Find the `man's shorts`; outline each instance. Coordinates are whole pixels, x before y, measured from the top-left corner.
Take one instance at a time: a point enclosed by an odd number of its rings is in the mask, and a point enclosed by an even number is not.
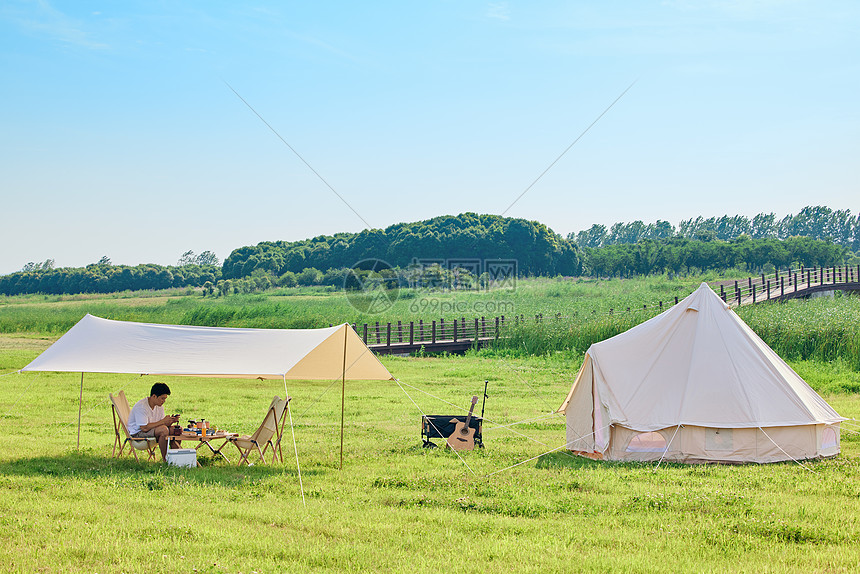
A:
[[[155,437],[154,428],[147,431],[139,431],[139,432],[132,435],[133,438],[153,438]]]

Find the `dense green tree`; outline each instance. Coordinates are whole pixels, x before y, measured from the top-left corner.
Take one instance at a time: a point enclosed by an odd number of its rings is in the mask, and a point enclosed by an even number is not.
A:
[[[297,285],[297,281],[296,274],[291,271],[287,271],[279,276],[277,284],[282,287],[294,287]]]
[[[604,246],[607,236],[607,229],[605,225],[597,224],[593,224],[588,230],[584,230],[577,233],[569,233],[568,240],[576,242],[581,248],[595,248]]]
[[[208,265],[215,266],[219,265],[219,260],[215,253],[207,250],[202,252],[201,254],[196,257],[194,263],[200,266]]]
[[[296,275],[297,284],[307,286],[320,284],[324,276],[322,272],[313,267],[308,267]]]
[[[298,274],[308,267],[319,269],[338,269],[351,268],[363,260],[378,259],[387,262],[390,266],[404,269],[416,262],[438,261],[515,259],[520,273],[533,275],[562,274],[573,275],[581,272],[581,253],[574,243],[564,239],[542,224],[532,221],[489,215],[467,213],[457,216],[444,216],[413,223],[400,223],[384,229],[368,229],[356,234],[345,233],[292,242],[268,242],[237,248],[224,261],[222,272],[225,278],[243,277],[261,269],[281,276],[288,271]]]

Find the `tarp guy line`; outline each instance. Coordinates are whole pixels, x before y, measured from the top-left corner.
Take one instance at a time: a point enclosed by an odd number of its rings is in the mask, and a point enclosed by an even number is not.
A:
[[[555,416],[564,416],[559,413],[553,412],[548,414],[533,418],[515,422],[504,425],[495,426],[483,430],[488,431],[509,428],[509,427],[521,424],[525,424],[541,420]]]
[[[293,423],[290,406],[290,401],[286,383],[286,376],[284,376],[284,386],[285,400],[287,400],[287,410],[289,414],[290,422],[290,427],[293,441],[299,481],[303,504],[306,507],[305,497],[303,489],[302,476],[300,468],[298,453]],[[283,458],[281,462],[282,466],[284,463]]]
[[[418,410],[422,417],[426,417],[426,415],[419,406],[406,391],[400,384],[400,380],[394,379],[403,392],[412,402]],[[460,454],[458,450],[452,449],[458,457],[473,475],[477,475],[474,471]],[[434,429],[439,433],[439,429],[433,424]]]
[[[35,381],[41,374],[40,372],[30,383],[24,391],[10,408],[10,409],[6,414],[6,416],[10,416],[12,413],[12,411],[17,405],[26,395],[32,387]],[[7,373],[5,376],[13,373]]]
[[[449,405],[463,412],[467,412],[467,409],[444,400],[432,394],[407,383],[404,383],[398,380],[398,384],[402,384],[424,394]],[[516,430],[512,428],[508,428],[509,431],[543,446],[549,446],[542,442]],[[485,418],[484,421],[489,423],[496,424],[499,426],[491,428],[501,428],[501,423],[496,423]],[[513,424],[519,424],[518,422]]]

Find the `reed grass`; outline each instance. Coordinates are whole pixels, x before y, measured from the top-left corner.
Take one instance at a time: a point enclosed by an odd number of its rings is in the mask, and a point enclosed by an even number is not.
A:
[[[504,315],[510,319],[517,314],[533,320],[536,315],[557,316],[571,320],[580,320],[587,317],[655,305],[661,300],[667,305],[677,297],[682,298],[694,290],[705,277],[684,278],[650,277],[636,280],[618,279],[605,280],[558,278],[522,279],[509,288],[468,291],[439,291],[404,289],[390,293],[391,306],[378,313],[363,313],[350,304],[353,294],[328,288],[308,288],[278,289],[265,294],[209,297],[172,290],[160,293],[130,292],[100,296],[29,296],[0,297],[0,333],[34,332],[43,333],[64,333],[87,313],[106,318],[148,322],[218,326],[277,328],[313,328],[342,323],[408,322]]]
[[[689,294],[703,280],[719,280],[711,275],[684,278],[652,277],[637,280],[521,279],[513,290],[425,292],[402,290],[390,308],[379,314],[363,314],[352,306],[345,293],[328,288],[279,289],[269,294],[239,295],[215,298],[174,290],[162,293],[125,293],[105,295],[0,297],[0,333],[62,334],[88,313],[105,318],[160,323],[265,328],[313,328],[342,323],[415,322],[502,314],[506,316],[506,336],[492,352],[518,355],[541,355],[557,352],[582,353],[592,344],[622,332],[651,317],[663,309]],[[857,297],[843,296],[742,306],[737,312],[780,355],[799,360],[842,361],[856,372],[860,370],[860,301]]]
[[[556,352],[569,352],[575,355],[585,353],[591,345],[624,332],[643,321],[654,316],[654,311],[638,311],[627,313],[589,317],[576,321],[568,321],[557,319],[545,319],[540,322],[524,322],[508,327],[496,345],[496,348],[510,351],[517,355],[545,355]]]
[[[842,295],[834,297],[823,297],[806,300],[790,300],[783,303],[766,303],[742,307],[738,311],[739,316],[771,347],[784,358],[795,359],[810,359],[822,361],[843,361],[856,371],[860,371],[860,297]]]
[[[101,296],[30,296],[0,298],[0,333],[30,333],[58,335],[68,330],[87,313],[110,319],[176,324],[265,328],[314,328],[347,322],[361,324],[431,321],[443,318],[447,321],[464,317],[506,315],[505,337],[493,352],[511,355],[541,355],[557,352],[581,354],[592,344],[622,332],[647,319],[674,303],[674,298],[682,299],[696,288],[702,280],[718,281],[714,275],[681,278],[653,277],[638,280],[556,279],[524,279],[512,290],[419,292],[403,289],[391,307],[378,314],[361,313],[351,305],[346,293],[328,288],[279,289],[268,294],[238,295],[215,298],[174,290],[162,293],[124,293]],[[736,310],[762,339],[784,357],[801,360],[842,361],[852,369],[860,372],[860,301],[857,297],[840,295],[830,298],[761,303]]]

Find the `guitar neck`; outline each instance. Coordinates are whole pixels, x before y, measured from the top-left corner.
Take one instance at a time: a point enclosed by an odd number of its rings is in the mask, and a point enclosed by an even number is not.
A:
[[[478,400],[478,396],[473,396],[471,403],[470,409],[467,417],[465,421],[465,427],[468,428],[470,424],[473,413],[474,408]]]

